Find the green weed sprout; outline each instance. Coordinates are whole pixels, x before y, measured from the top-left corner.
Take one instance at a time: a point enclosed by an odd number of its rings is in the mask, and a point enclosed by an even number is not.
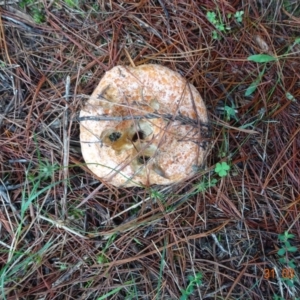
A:
[[[238,23],[242,23],[243,19],[243,17],[244,11],[237,11],[234,15],[234,17]]]
[[[282,244],[282,247],[278,250],[277,254],[280,256],[279,261],[280,262],[288,266],[289,268],[284,269],[282,273],[283,277],[282,279],[289,287],[293,287],[294,286],[295,276],[295,270],[296,266],[294,262],[294,259],[289,259],[288,256],[289,253],[293,253],[298,251],[297,247],[291,245],[289,240],[294,238],[295,236],[292,234],[288,233],[286,230],[283,234],[279,234],[278,238]],[[283,273],[285,272],[286,274]]]
[[[212,35],[213,39],[220,39],[220,36],[217,31],[225,33],[230,30],[231,30],[231,28],[228,23],[229,23],[229,20],[232,16],[232,14],[228,14],[227,17],[227,24],[223,21],[220,13],[216,14],[216,12],[210,11],[209,10],[206,14],[208,21],[218,30],[213,30]],[[233,16],[238,23],[240,23],[243,21],[243,17],[244,11],[237,11]]]
[[[273,297],[273,300],[286,300],[286,299],[279,296],[275,294]],[[294,300],[300,300],[300,298],[294,298]]]
[[[35,3],[37,2],[34,0],[22,0],[19,4],[19,5],[22,9],[26,9],[27,8],[29,12],[32,16],[35,22],[35,23],[39,24],[45,22],[45,15],[43,12],[43,5],[39,3]]]
[[[295,238],[294,237],[294,235],[289,233],[286,230],[283,234],[279,234],[278,238],[283,244],[283,246],[279,249],[277,253],[280,257],[279,261],[284,264],[287,264],[289,267],[294,268],[297,266],[294,264],[294,260],[288,260],[287,256],[290,251],[292,253],[297,251],[298,250],[297,247],[293,246],[291,246],[289,239]]]
[[[295,102],[297,102],[296,98],[290,93],[289,92],[285,92],[287,93],[285,94],[287,99],[290,101]]]
[[[109,261],[106,255],[105,254],[105,253],[110,246],[115,240],[117,236],[117,234],[112,234],[109,238],[106,244],[100,253],[97,257],[97,261],[99,264],[103,264],[109,262]]]
[[[277,57],[272,55],[266,54],[257,54],[249,56],[247,59],[249,61],[255,62],[259,64],[263,64],[263,69],[259,74],[256,79],[252,82],[248,88],[246,89],[245,94],[246,97],[250,96],[251,94],[255,92],[263,77],[266,69],[266,64],[271,62],[275,62],[279,60],[279,59],[289,55],[294,46],[300,43],[300,37],[296,37],[294,42],[288,49],[284,55],[278,56]],[[298,101],[296,99],[290,92],[286,91],[285,95],[288,100],[294,102]],[[281,82],[282,89],[285,90],[284,86]]]
[[[189,282],[187,288],[182,290],[181,289],[182,296],[181,294],[180,300],[187,300],[190,295],[194,292],[196,286],[201,284],[202,275],[201,273],[197,273],[195,276],[190,275],[188,278]]]
[[[79,7],[79,5],[78,0],[65,0],[65,3],[71,8],[75,8]]]
[[[264,64],[264,66],[263,70],[259,73],[258,77],[254,80],[246,90],[245,92],[245,96],[247,97],[251,95],[255,92],[263,77],[266,69],[266,63],[274,61],[278,60],[277,59],[277,58],[271,55],[265,54],[256,54],[248,57],[247,60],[250,61],[255,62],[260,64]]]
[[[226,120],[229,121],[231,120],[231,118],[235,119],[237,122],[238,120],[236,113],[235,106],[233,103],[232,107],[225,105],[224,110],[226,114]]]
[[[198,184],[196,189],[195,194],[197,194],[201,192],[205,192],[208,188],[213,187],[217,184],[218,180],[214,178],[210,179],[204,178],[204,180]]]
[[[215,26],[215,28],[221,32],[225,32],[226,28],[227,29],[229,30],[230,28],[225,26],[225,25],[220,17],[218,18],[216,13],[214,12],[208,11],[206,15],[207,18],[210,23]],[[212,33],[213,40],[214,39],[219,39],[220,37],[217,31],[215,29]]]
[[[215,172],[221,177],[225,177],[230,169],[230,166],[226,163],[228,162],[224,162],[220,163],[217,163],[215,168]]]
[[[134,282],[130,281],[128,281],[124,283],[124,286],[118,287],[112,290],[104,295],[101,296],[96,299],[99,300],[104,300],[111,299],[108,297],[112,296],[117,293],[121,290],[128,285],[130,285]]]

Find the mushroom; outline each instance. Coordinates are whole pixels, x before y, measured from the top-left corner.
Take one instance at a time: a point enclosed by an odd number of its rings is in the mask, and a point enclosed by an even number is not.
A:
[[[202,166],[207,152],[208,122],[206,107],[200,95],[194,86],[190,84],[179,74],[162,65],[149,64],[136,67],[116,66],[106,73],[80,113],[80,137],[82,153],[88,168],[105,182],[124,187],[158,184],[165,185],[183,180],[194,174],[198,167]]]

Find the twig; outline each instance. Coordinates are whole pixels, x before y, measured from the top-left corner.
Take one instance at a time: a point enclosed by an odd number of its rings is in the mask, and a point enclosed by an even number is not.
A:
[[[80,267],[84,264],[85,264],[84,260],[80,260],[64,274],[57,279],[52,285],[52,287],[56,287],[62,283],[66,281],[71,277],[73,273],[80,269]],[[85,259],[87,259],[86,255],[84,258]]]
[[[50,223],[54,225],[58,228],[64,229],[64,230],[77,236],[83,239],[87,239],[89,238],[85,236],[64,225],[63,222],[59,221],[57,221],[50,219],[38,214],[37,217]]]
[[[224,248],[220,243],[217,238],[215,234],[213,234],[211,235],[214,240],[216,244],[223,253],[229,254],[230,253],[226,250]]]
[[[168,10],[167,10],[163,0],[158,0],[158,1],[161,6],[163,10],[167,20],[166,21],[167,28],[168,30],[169,35],[170,33],[170,16]]]
[[[66,80],[65,91],[65,99],[66,101],[64,114],[63,119],[63,175],[64,179],[63,181],[64,187],[64,191],[63,196],[61,201],[63,218],[65,218],[66,214],[66,201],[68,189],[68,182],[67,184],[68,176],[69,155],[69,146],[68,125],[68,103],[69,99],[70,81],[70,76],[67,76]]]
[[[150,114],[143,115],[123,116],[117,117],[104,115],[100,116],[88,116],[78,117],[78,121],[80,122],[85,121],[122,121],[134,119],[138,120],[143,119],[152,119],[161,118],[165,119],[169,121],[179,121],[184,125],[192,125],[196,127],[198,127],[198,121],[182,115],[180,114],[174,117],[173,115],[169,114],[162,114],[162,115],[155,113],[156,114],[148,113]],[[200,122],[200,126],[202,127],[209,128],[209,124],[207,123]]]
[[[156,36],[162,40],[164,40],[162,36],[160,34],[155,28],[151,26],[146,22],[137,17],[137,16],[129,14],[128,17],[137,21],[139,25],[140,26],[144,28],[145,28],[151,32]]]
[[[22,183],[14,185],[6,185],[6,184],[2,182],[2,181],[1,179],[2,184],[0,184],[0,191],[5,191],[14,190],[24,186],[25,183]]]
[[[231,286],[231,282],[230,284],[225,284],[218,289],[210,293],[205,295],[203,298],[203,299],[212,297],[224,289],[226,289]]]
[[[4,112],[4,114],[0,114],[0,127],[4,118],[11,108],[12,104],[15,102],[15,98],[17,91],[15,88],[14,84],[14,80],[12,76],[11,77],[13,87],[13,91],[14,97],[12,97],[11,101],[6,106]]]
[[[106,224],[110,222],[116,218],[131,210],[132,210],[140,206],[141,206],[150,200],[154,200],[153,199],[151,196],[144,199],[140,201],[141,202],[136,203],[129,207],[121,211],[120,213],[116,214],[110,218],[102,222],[101,221],[101,225]],[[170,189],[171,188],[167,186],[162,189],[161,188],[161,192],[166,191]]]
[[[21,218],[20,214],[19,214],[17,209],[11,201],[9,195],[8,191],[10,190],[14,190],[19,188],[23,186],[25,184],[23,183],[15,185],[5,185],[5,184],[0,178],[0,198],[2,197],[7,204],[11,207],[11,209],[17,217],[21,220]]]
[[[168,12],[166,8],[163,0],[158,0],[159,4],[161,5],[166,16],[168,21],[169,21],[170,17]]]

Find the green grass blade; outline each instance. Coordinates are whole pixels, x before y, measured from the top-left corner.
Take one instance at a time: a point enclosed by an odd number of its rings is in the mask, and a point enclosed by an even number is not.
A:
[[[252,55],[247,58],[248,61],[251,61],[259,63],[265,63],[273,61],[278,61],[276,60],[278,59],[273,56],[266,54],[255,54],[257,55]]]

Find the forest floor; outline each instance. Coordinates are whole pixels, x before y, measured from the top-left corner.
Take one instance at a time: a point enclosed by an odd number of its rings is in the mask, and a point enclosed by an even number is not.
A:
[[[0,299],[62,299],[181,299],[300,299],[299,271],[300,259],[300,5],[298,0],[188,1],[151,0],[131,1],[74,1],[44,1],[25,0],[20,1],[0,1]],[[207,107],[211,126],[211,135],[206,165],[188,180],[168,186],[148,186],[129,188],[116,188],[94,176],[84,163],[80,147],[78,114],[106,71],[117,65],[140,65],[149,63],[160,64],[178,72],[200,92]]]

